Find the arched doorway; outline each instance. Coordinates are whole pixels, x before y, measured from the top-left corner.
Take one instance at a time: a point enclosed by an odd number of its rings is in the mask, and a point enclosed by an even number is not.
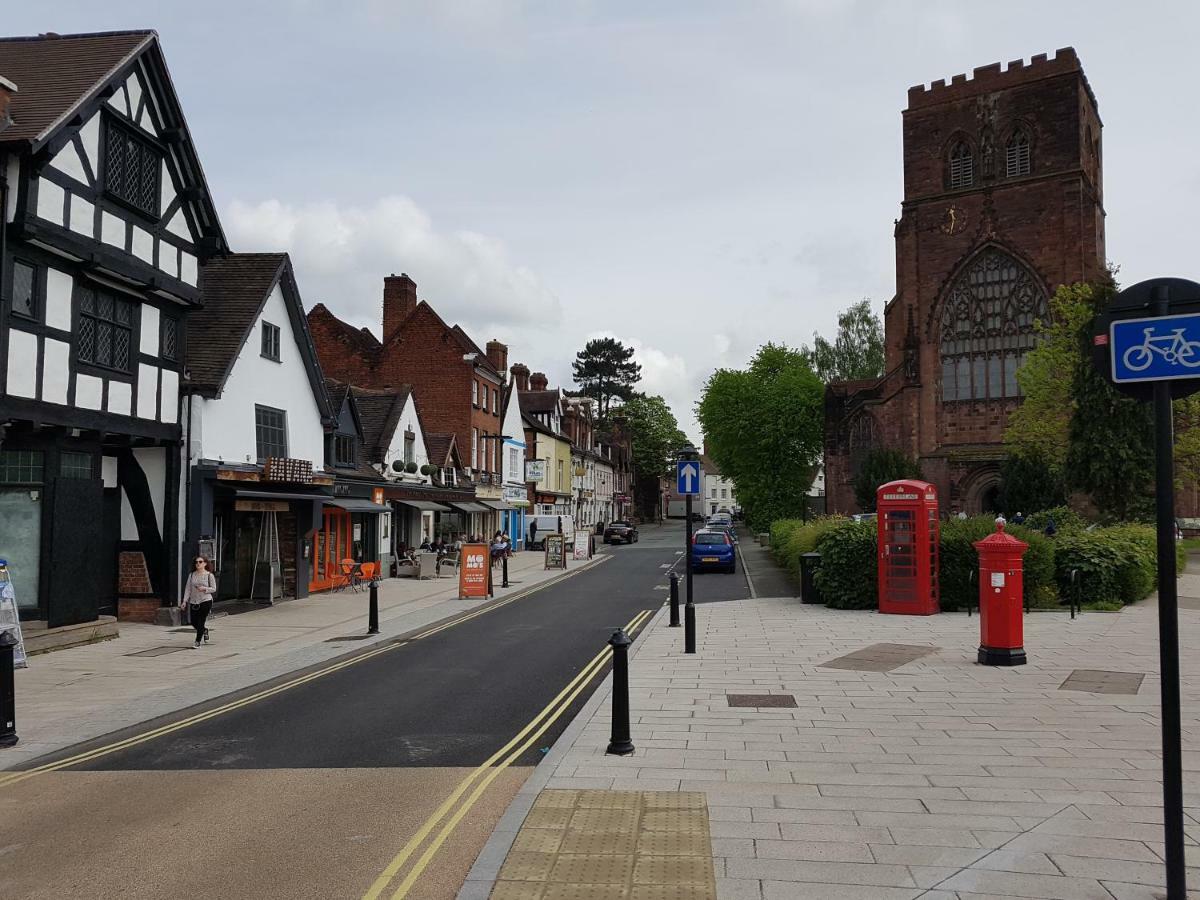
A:
[[[999,508],[1000,472],[998,467],[989,466],[970,473],[964,480],[961,486],[961,494],[964,498],[964,510],[969,515],[976,515],[1002,512]]]

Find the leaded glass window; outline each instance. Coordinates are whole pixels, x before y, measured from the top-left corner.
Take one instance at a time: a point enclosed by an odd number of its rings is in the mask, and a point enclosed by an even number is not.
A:
[[[165,360],[178,361],[178,322],[173,318],[165,315],[161,317],[160,351],[161,355]]]
[[[990,248],[978,256],[954,282],[942,308],[940,346],[943,401],[1000,400],[1021,396],[1015,374],[1026,354],[1038,341],[1035,322],[1047,318],[1046,294],[1032,274],[1011,256]]]
[[[132,303],[105,291],[88,286],[81,286],[78,290],[79,306],[79,322],[77,340],[78,359],[82,362],[127,373],[130,369],[134,312]]]
[[[105,191],[146,214],[157,217],[159,212],[159,180],[161,165],[161,156],[155,147],[132,131],[113,120],[109,120],[106,127]]]
[[[974,161],[972,149],[965,141],[958,141],[951,150],[949,161],[949,180],[951,188],[959,188],[972,186],[974,179]]]
[[[43,471],[44,459],[42,451],[28,450],[2,450],[0,454],[0,484],[39,484],[43,482]]]
[[[1007,178],[1030,174],[1030,146],[1028,138],[1024,131],[1017,130],[1009,139],[1006,145],[1006,172]]]
[[[37,316],[37,269],[30,264],[20,261],[14,261],[12,268],[13,275],[12,308],[15,313],[25,316],[33,317]]]

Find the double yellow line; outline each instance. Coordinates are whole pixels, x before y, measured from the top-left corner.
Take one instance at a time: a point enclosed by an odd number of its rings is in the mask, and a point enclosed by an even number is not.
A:
[[[464,778],[405,845],[365,893],[363,900],[376,900],[381,897],[413,854],[426,843],[442,820],[447,820],[391,894],[392,900],[401,900],[406,897],[442,845],[494,780],[528,750],[568,708],[606,664],[612,649],[606,645],[542,711],[513,738]],[[627,633],[635,633],[652,614],[654,610],[643,610],[624,627]],[[454,806],[473,785],[474,789],[460,806]]]
[[[275,695],[421,639],[428,637],[521,599],[585,570],[580,567],[563,577],[548,581],[433,627],[413,636],[388,643],[356,655],[350,658],[218,707],[119,741],[54,762],[28,769],[0,775],[1,788],[44,774],[94,760],[192,726]],[[600,561],[608,559],[601,556]]]

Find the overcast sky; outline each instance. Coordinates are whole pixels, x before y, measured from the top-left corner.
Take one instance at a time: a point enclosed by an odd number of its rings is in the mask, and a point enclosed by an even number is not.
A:
[[[665,395],[693,439],[700,439],[691,406],[713,367],[742,365],[767,339],[797,345],[834,329],[838,309],[867,296],[879,312],[894,290],[893,223],[901,200],[901,118],[907,87],[989,64],[1074,45],[1097,95],[1103,122],[1108,251],[1125,285],[1155,275],[1200,276],[1200,120],[1194,59],[1200,4],[1189,2],[942,2],[938,0],[742,0],[738,2],[558,0],[212,2],[48,2],[8,4],[2,26],[10,34],[156,28],[234,250],[290,250],[307,306],[324,301],[337,315],[378,331],[383,275],[405,270],[444,318],[461,323],[480,345],[495,336],[510,344],[510,357],[570,388],[570,360],[588,337],[609,333],[637,347],[648,391]]]

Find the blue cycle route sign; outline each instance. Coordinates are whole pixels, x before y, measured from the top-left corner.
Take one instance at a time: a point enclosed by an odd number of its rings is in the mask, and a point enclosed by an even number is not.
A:
[[[700,474],[700,464],[692,459],[687,461],[677,461],[677,494],[682,496],[690,494],[697,495],[701,493]]]
[[[1200,378],[1200,313],[1117,320],[1110,323],[1110,345],[1112,357],[1112,380],[1118,383],[1129,383]]]

